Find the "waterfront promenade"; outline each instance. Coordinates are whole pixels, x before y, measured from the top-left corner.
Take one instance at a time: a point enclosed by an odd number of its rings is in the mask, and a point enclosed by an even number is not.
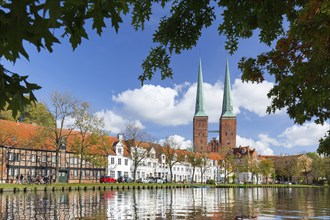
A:
[[[304,185],[296,184],[298,185],[278,184],[261,184],[257,185],[253,184],[219,184],[215,185],[203,184],[178,184],[174,183],[162,184],[133,183],[114,183],[108,184],[100,183],[94,184],[80,183],[69,183],[65,184],[60,184],[0,184],[0,193],[5,192],[17,192],[40,191],[58,191],[85,190],[115,190],[144,189],[159,189],[182,188],[316,188],[327,187],[329,186],[311,185]]]

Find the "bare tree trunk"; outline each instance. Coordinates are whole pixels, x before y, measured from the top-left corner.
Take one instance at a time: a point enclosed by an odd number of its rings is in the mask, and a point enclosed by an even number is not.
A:
[[[193,167],[192,179],[191,181],[193,184],[194,180],[195,168],[196,167]]]
[[[170,167],[170,182],[173,182],[172,177],[173,179],[173,174],[172,167]]]
[[[59,160],[60,162],[59,153],[59,148],[56,148],[55,157],[56,157],[55,162],[56,162],[55,169],[55,183],[58,183],[59,181],[59,175],[58,177],[59,171]]]
[[[134,164],[133,178],[133,182],[137,181],[136,180],[136,176],[137,168],[139,168],[135,165]]]

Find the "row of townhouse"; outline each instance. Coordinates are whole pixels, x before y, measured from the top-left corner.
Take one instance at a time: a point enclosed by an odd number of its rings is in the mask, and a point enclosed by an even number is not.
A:
[[[153,143],[149,143],[134,149],[136,146],[130,148],[126,146],[125,142],[122,137],[122,135],[118,135],[118,141],[114,143],[112,151],[108,156],[108,161],[107,174],[112,177],[117,179],[122,176],[127,177],[134,178],[134,168],[136,167],[135,179],[145,179],[149,177],[158,177],[169,181],[180,182],[188,181],[203,182],[210,179],[217,181],[220,181],[224,179],[223,168],[219,167],[220,154],[215,153],[207,154],[203,157],[200,153],[195,155],[202,158],[205,162],[204,165],[197,166],[194,168],[188,159],[188,154],[192,154],[192,152],[181,150],[173,150],[174,156],[169,159],[166,153],[165,147]],[[134,160],[139,160],[138,165],[135,165]],[[172,177],[171,174],[171,167],[172,169]],[[134,155],[134,153],[138,154],[140,155]]]
[[[101,175],[108,175],[117,179],[121,176],[134,177],[134,154],[136,146],[128,147],[126,142],[120,134],[118,137],[109,137],[109,141],[113,143],[102,157],[104,158],[104,164],[96,163],[89,160],[81,160],[72,147],[64,145],[62,146],[56,159],[56,151],[50,144],[46,143],[33,146],[29,145],[27,141],[31,138],[37,126],[30,124],[13,122],[0,120],[0,182],[15,182],[18,176],[22,175],[24,180],[27,180],[29,176],[34,178],[41,177],[55,177],[56,160],[59,166],[59,181],[73,183],[79,181],[81,174],[82,178],[82,182],[99,182]],[[152,143],[146,143],[138,148],[138,152],[144,156],[136,169],[136,179],[152,177],[157,177],[178,182],[188,181],[202,182],[211,179],[217,182],[223,182],[226,176],[228,182],[246,182],[257,183],[266,182],[264,178],[259,174],[254,173],[250,168],[242,169],[227,170],[224,165],[225,155],[213,152],[206,154],[196,154],[199,158],[203,157],[204,165],[194,167],[190,162],[188,156],[194,153],[183,150],[172,150],[173,157],[169,157],[166,149],[158,144]],[[289,156],[261,156],[257,154],[256,150],[245,147],[239,147],[237,148],[231,148],[231,152],[237,166],[243,167],[250,162],[258,163],[264,159],[272,159],[275,164],[283,164],[284,169],[295,161],[305,164],[302,171],[305,175],[305,182],[310,182],[308,173],[311,165],[311,159],[305,155]],[[297,177],[293,176],[290,181],[298,181]],[[267,181],[273,181],[268,176]],[[79,166],[82,161],[82,170]],[[181,160],[177,161],[180,156]]]

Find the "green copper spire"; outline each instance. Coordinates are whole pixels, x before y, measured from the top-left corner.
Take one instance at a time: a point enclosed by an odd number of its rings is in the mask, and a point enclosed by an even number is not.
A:
[[[226,71],[224,87],[223,103],[222,108],[222,112],[221,117],[235,117],[235,115],[233,111],[232,100],[231,94],[230,77],[228,60],[227,58],[226,65]]]
[[[202,69],[201,58],[200,61],[199,68],[198,79],[197,88],[196,101],[195,112],[195,116],[207,116],[206,112],[205,114],[204,105],[203,88],[203,84]]]

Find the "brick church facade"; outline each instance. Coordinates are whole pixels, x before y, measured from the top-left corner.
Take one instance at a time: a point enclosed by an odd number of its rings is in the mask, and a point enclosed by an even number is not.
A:
[[[215,138],[208,142],[208,116],[206,113],[204,106],[203,85],[202,66],[200,60],[198,75],[196,102],[195,112],[193,120],[193,143],[194,151],[202,153],[216,152],[220,152],[225,149],[232,148],[236,148],[236,133],[237,129],[236,116],[233,111],[232,99],[231,95],[230,76],[228,63],[228,59],[226,63],[225,79],[223,99],[222,110],[221,115],[219,119],[219,130],[217,131],[219,136],[219,141]]]

